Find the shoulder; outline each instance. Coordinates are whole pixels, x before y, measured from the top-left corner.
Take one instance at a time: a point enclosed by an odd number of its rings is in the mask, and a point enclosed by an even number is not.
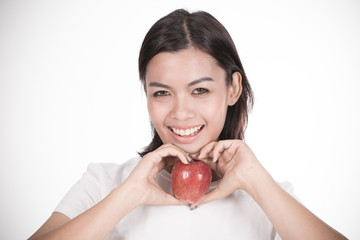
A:
[[[120,185],[128,176],[140,160],[142,158],[138,157],[139,158],[133,158],[123,163],[92,163],[88,165],[87,169],[79,180],[74,184],[55,209],[55,212],[59,212],[62,213],[70,218],[73,218],[90,208],[103,199],[111,191]]]
[[[107,163],[103,162],[99,163],[90,163],[80,179],[74,186],[78,191],[76,192],[92,193],[102,198],[106,196],[109,192],[117,187],[123,183],[127,178],[140,160],[140,157],[129,159],[129,160],[123,163]]]
[[[87,168],[86,173],[85,171],[84,175],[90,175],[96,179],[101,182],[106,181],[111,181],[120,184],[126,179],[141,159],[140,157],[136,157],[130,159],[123,163],[108,163],[104,162],[98,163],[90,163]]]

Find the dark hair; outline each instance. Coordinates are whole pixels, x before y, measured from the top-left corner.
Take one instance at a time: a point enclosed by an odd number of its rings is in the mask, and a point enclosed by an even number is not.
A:
[[[224,69],[226,73],[226,84],[229,86],[232,82],[232,73],[239,72],[242,77],[242,92],[240,97],[234,105],[228,107],[225,123],[218,140],[231,139],[243,139],[248,119],[248,111],[253,107],[253,94],[236,49],[231,37],[223,25],[209,13],[202,11],[191,13],[183,9],[179,9],[158,20],[150,29],[144,39],[139,56],[139,75],[145,86],[147,65],[156,54],[163,52],[175,52],[192,47],[196,48],[212,56],[217,61],[218,65]],[[139,155],[143,156],[148,153],[155,150],[163,144],[155,128],[152,125],[153,135],[152,141]]]

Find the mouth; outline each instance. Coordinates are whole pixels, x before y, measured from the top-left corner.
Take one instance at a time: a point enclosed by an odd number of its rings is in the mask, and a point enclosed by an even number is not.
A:
[[[193,136],[197,134],[203,129],[204,125],[200,125],[202,126],[198,126],[190,128],[182,129],[184,128],[178,129],[180,128],[169,127],[169,128],[174,134],[179,136],[182,137],[189,137]]]

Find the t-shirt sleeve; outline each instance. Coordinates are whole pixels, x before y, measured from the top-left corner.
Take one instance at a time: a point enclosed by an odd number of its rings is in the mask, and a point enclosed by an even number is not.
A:
[[[83,175],[71,188],[68,192],[63,198],[53,212],[59,212],[67,216],[72,219],[79,215],[85,211],[93,206],[101,200],[102,196],[101,190],[99,184],[99,166],[93,163],[88,165],[87,171]]]

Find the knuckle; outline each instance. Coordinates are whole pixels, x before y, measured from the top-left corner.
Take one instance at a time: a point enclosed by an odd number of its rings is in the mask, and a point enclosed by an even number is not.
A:
[[[170,143],[166,143],[161,146],[164,148],[168,148],[172,146]]]

